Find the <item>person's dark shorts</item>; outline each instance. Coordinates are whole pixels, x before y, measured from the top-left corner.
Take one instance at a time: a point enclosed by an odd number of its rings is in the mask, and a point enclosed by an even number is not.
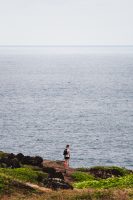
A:
[[[65,157],[65,160],[71,159],[69,157]]]

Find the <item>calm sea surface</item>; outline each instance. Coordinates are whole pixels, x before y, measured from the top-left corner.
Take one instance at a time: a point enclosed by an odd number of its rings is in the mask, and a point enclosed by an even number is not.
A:
[[[0,50],[0,150],[17,153],[21,152],[27,155],[39,155],[46,159],[63,159],[63,151],[66,144],[70,144],[71,148],[71,166],[75,167],[84,166],[88,167],[98,165],[116,165],[133,169],[133,48],[103,47],[80,47],[76,48],[72,47],[49,47],[1,47]]]

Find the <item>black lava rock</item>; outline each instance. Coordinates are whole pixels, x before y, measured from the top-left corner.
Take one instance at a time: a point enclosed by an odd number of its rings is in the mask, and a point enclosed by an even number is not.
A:
[[[49,174],[49,178],[57,178],[63,180],[64,180],[64,177],[62,173],[60,172],[56,172],[53,174]]]
[[[61,179],[55,178],[50,178],[43,180],[43,183],[45,187],[50,188],[54,190],[63,189],[73,189],[73,187],[68,183]]]
[[[50,167],[43,167],[43,172],[45,172],[49,174],[51,174],[51,177],[53,173],[54,175],[56,172],[56,170],[54,168]]]
[[[16,157],[19,161],[20,163],[24,157],[25,156],[21,153],[18,153],[16,156]]]

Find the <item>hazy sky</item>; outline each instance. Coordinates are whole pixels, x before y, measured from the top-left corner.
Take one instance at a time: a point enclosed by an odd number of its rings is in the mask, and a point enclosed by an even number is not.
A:
[[[0,0],[0,45],[133,45],[133,0]]]

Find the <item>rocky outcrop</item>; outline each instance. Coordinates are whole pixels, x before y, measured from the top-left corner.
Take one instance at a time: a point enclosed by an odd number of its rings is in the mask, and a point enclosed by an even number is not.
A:
[[[114,176],[119,176],[120,174],[115,170],[109,170],[97,169],[93,169],[93,168],[89,170],[90,174],[94,175],[95,178],[100,178],[104,179]]]
[[[50,167],[43,167],[43,172],[49,173],[48,174],[50,179],[51,178],[57,178],[63,180],[64,180],[64,177],[62,172],[58,171],[55,170],[57,169]]]
[[[51,188],[52,190],[65,189],[73,189],[73,187],[68,183],[61,179],[57,178],[47,178],[49,179],[44,179],[43,182],[44,186],[48,188]]]
[[[7,167],[12,168],[19,168],[20,166],[20,164],[18,160],[16,159],[18,158],[12,157],[2,157],[4,158],[0,158],[0,165],[1,167],[5,167],[9,168]]]
[[[108,167],[101,166],[97,167],[87,168],[79,169],[76,170],[80,171],[85,172],[90,174],[94,176],[96,178],[106,179],[112,177],[117,177],[124,176],[124,175],[132,173],[132,172],[133,171],[129,170],[123,168],[115,167],[116,166]]]
[[[42,167],[43,159],[39,156],[32,157],[30,156],[25,156],[21,153],[20,153],[16,155],[12,153],[10,154],[6,154],[2,153],[4,154],[1,153],[0,160],[0,167],[18,168],[21,167],[22,164],[32,165],[35,166]]]
[[[64,166],[62,162],[54,161],[44,161],[43,166],[43,172],[48,173],[48,178],[43,180],[42,179],[42,183],[43,183],[45,187],[50,188],[54,190],[63,189],[73,189],[72,185],[70,184],[66,178],[66,174],[64,173],[65,171]]]
[[[35,166],[42,167],[42,165],[43,159],[41,157],[37,156],[36,157],[24,156],[25,157],[21,158],[20,162],[23,164],[31,165]]]
[[[16,156],[20,163],[22,161],[25,156],[21,153],[18,153]]]

